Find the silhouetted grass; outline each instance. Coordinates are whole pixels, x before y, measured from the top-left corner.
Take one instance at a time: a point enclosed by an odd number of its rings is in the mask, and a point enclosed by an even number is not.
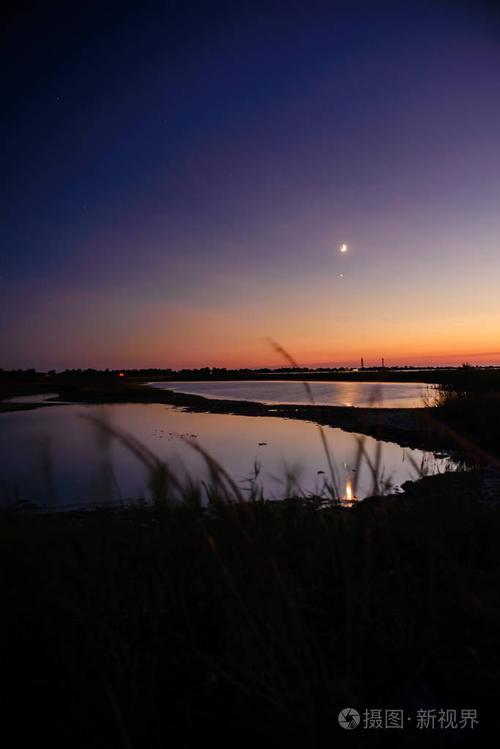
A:
[[[497,679],[500,612],[498,587],[500,517],[497,509],[478,504],[478,478],[475,474],[435,476],[422,493],[416,484],[407,497],[375,497],[346,510],[332,497],[293,497],[281,502],[265,502],[257,489],[247,502],[224,468],[196,444],[210,472],[206,486],[184,483],[141,442],[99,420],[96,428],[126,446],[148,468],[153,505],[110,511],[32,515],[11,510],[0,513],[0,539],[3,604],[2,666],[11,701],[7,714],[20,706],[40,732],[79,747],[196,747],[204,737],[217,736],[217,746],[255,746],[320,747],[333,745],[343,737],[336,718],[341,707],[405,707],[410,713],[427,705],[484,708]],[[359,437],[356,467],[368,459],[375,486],[381,488],[381,452],[370,459]],[[377,746],[377,736],[365,733],[365,741]],[[19,722],[17,732],[22,737],[25,725]]]
[[[450,383],[437,386],[432,392],[427,404],[434,408],[436,417],[447,425],[463,438],[467,439],[478,448],[500,458],[500,431],[498,427],[500,423],[500,375],[497,370],[482,370],[465,364],[461,369],[456,372],[453,379]]]
[[[500,599],[498,592],[500,511],[478,503],[478,478],[473,474],[458,477],[451,474],[429,479],[424,491],[415,486],[409,496],[368,500],[347,511],[333,505],[319,510],[314,502],[296,499],[280,502],[227,502],[224,493],[207,509],[161,503],[149,508],[38,516],[5,511],[0,516],[2,595],[2,677],[11,701],[3,707],[5,717],[17,706],[42,733],[67,740],[71,746],[135,747],[199,746],[200,736],[217,736],[217,745],[252,746],[332,746],[340,739],[336,715],[341,707],[484,707],[499,685]],[[20,742],[25,723],[17,725]]]
[[[361,731],[346,736],[336,721],[340,708],[405,708],[411,716],[423,708],[477,708],[480,716],[479,732],[494,724],[500,669],[500,510],[479,472],[437,475],[410,486],[405,496],[377,496],[344,510],[334,490],[329,498],[293,496],[282,502],[265,502],[256,482],[260,467],[255,463],[250,501],[245,501],[227,471],[197,444],[210,476],[204,487],[194,482],[180,483],[173,471],[133,437],[98,421],[95,426],[130,449],[148,468],[153,505],[75,513],[29,514],[12,509],[0,512],[1,644],[2,681],[9,697],[3,704],[4,729],[15,728],[17,745],[22,745],[33,726],[41,739],[77,747],[198,747],[205,742],[234,747],[428,746],[444,746],[471,735],[429,733],[410,728],[401,733]],[[385,492],[380,451],[369,459],[362,438],[357,441],[356,468],[368,460],[375,493]],[[331,453],[331,487],[336,470]]]

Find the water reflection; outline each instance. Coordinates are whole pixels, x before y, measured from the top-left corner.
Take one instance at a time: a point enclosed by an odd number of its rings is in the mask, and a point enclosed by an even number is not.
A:
[[[346,482],[345,492],[344,496],[344,500],[348,503],[352,503],[355,498],[353,492],[352,483],[350,479],[349,478]]]
[[[342,381],[333,382],[310,381],[308,383],[316,403],[320,405],[334,405],[339,406],[407,408],[422,407],[429,388],[425,383],[385,383]],[[271,381],[206,381],[184,382],[154,382],[149,384],[160,389],[172,389],[180,392],[220,399],[247,400],[270,404],[280,403],[309,404],[303,383],[299,381],[273,380]]]
[[[90,406],[64,405],[36,410],[0,414],[0,421],[0,496],[3,502],[26,500],[61,506],[68,504],[114,504],[149,498],[148,477],[143,464],[126,445],[113,438],[111,430],[121,430],[129,433],[155,455],[168,463],[180,479],[207,480],[207,467],[202,455],[191,445],[199,444],[226,468],[244,496],[249,496],[257,485],[267,498],[282,498],[294,490],[305,494],[320,493],[331,479],[330,470],[315,424],[272,417],[254,417],[214,414],[186,413],[160,404],[115,404]],[[340,494],[347,502],[355,501],[373,492],[373,476],[364,461],[355,473],[357,444],[354,436],[339,429],[325,428],[324,432],[335,463],[336,479]],[[445,470],[449,462],[444,458],[437,459],[420,451],[405,449],[393,443],[380,443],[367,436],[363,447],[373,465],[383,444],[381,479],[396,487],[414,475],[413,466],[422,464],[429,473]],[[111,428],[107,433],[83,416],[104,420]]]

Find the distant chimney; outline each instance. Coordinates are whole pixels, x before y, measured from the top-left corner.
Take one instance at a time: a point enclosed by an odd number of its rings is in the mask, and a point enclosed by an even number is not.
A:
[[[364,360],[362,356],[361,359],[361,369],[364,369]]]

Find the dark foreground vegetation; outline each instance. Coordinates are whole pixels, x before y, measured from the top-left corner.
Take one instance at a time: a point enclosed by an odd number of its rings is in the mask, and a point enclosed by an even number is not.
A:
[[[482,745],[495,730],[500,677],[500,585],[499,372],[462,368],[430,395],[430,408],[414,410],[413,438],[446,440],[458,447],[474,470],[426,478],[407,487],[405,496],[373,497],[349,509],[304,498],[275,503],[236,501],[222,469],[205,456],[212,480],[209,507],[200,506],[200,488],[187,485],[172,495],[169,468],[159,463],[129,436],[120,438],[150,467],[154,506],[55,514],[3,510],[0,514],[1,676],[7,698],[2,705],[3,731],[14,731],[16,747],[49,741],[52,746],[120,748],[198,747],[207,742],[230,747],[435,746]],[[34,373],[29,383],[3,379],[2,396],[51,391],[72,402],[169,402],[194,409],[245,410],[256,415],[266,406],[218,401],[147,389],[140,380],[112,373],[49,376],[49,386]],[[337,719],[340,708],[403,709],[410,720],[403,730],[341,729]],[[477,709],[479,724],[474,728],[416,728],[418,710]],[[342,411],[310,405],[285,415],[327,423]],[[381,409],[371,426],[401,434],[404,413]]]
[[[438,388],[430,404],[436,408],[432,410],[440,422],[448,426],[463,443],[465,449],[475,446],[489,454],[486,459],[493,457],[500,461],[500,373],[496,370],[479,370],[473,367],[463,366],[455,375],[453,379]]]
[[[293,499],[280,503],[218,503],[215,496],[209,509],[162,506],[75,514],[41,515],[4,511],[0,516],[1,632],[1,676],[8,699],[2,706],[3,731],[14,727],[18,747],[34,729],[38,740],[73,747],[197,747],[208,741],[230,747],[449,746],[468,744],[495,724],[500,673],[500,510],[490,493],[487,497],[478,473],[446,474],[413,484],[405,496],[368,499],[351,510],[334,507],[319,509],[314,502]],[[478,709],[479,725],[474,729],[439,729],[369,730],[343,731],[336,718],[343,708],[404,708],[414,721],[417,709]]]

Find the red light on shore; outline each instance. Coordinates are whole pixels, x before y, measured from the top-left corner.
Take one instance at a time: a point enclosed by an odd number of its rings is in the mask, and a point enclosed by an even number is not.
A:
[[[119,372],[118,375],[120,377],[124,377],[125,375],[125,373],[123,372]]]

